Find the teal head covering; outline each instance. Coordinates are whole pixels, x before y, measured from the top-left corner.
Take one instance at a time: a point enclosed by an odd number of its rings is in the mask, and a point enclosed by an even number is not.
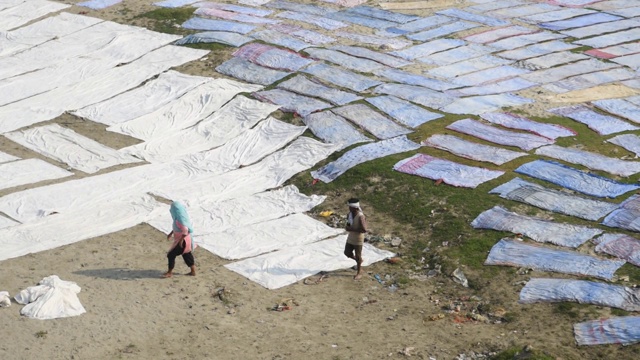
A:
[[[181,202],[177,201],[173,201],[170,208],[170,212],[173,222],[172,221],[173,231],[177,232],[181,231],[176,222],[178,221],[189,229],[189,233],[193,233],[193,228],[190,222],[185,206]]]

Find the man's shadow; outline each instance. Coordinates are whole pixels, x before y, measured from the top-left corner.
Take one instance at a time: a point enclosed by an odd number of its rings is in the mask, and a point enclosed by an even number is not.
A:
[[[118,280],[126,280],[147,279],[151,278],[155,279],[159,279],[164,272],[160,270],[137,270],[122,268],[109,268],[105,269],[94,269],[80,270],[73,272],[74,274],[98,278]]]

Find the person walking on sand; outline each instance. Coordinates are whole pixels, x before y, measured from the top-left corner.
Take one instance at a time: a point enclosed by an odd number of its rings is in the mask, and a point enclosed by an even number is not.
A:
[[[360,207],[359,200],[355,198],[352,198],[348,200],[349,213],[347,217],[347,223],[345,229],[348,233],[344,252],[345,256],[356,261],[356,275],[354,276],[354,280],[359,280],[362,276],[361,272],[362,258],[362,251],[365,235],[368,231],[365,216]]]
[[[192,241],[191,234],[193,231],[186,209],[182,203],[177,201],[173,201],[170,208],[170,212],[172,219],[172,231],[166,236],[169,241],[173,235],[173,242],[167,254],[168,262],[168,271],[162,277],[167,278],[171,277],[175,264],[175,260],[178,255],[181,255],[186,264],[192,271],[186,275],[196,276],[195,265],[195,261],[192,252],[196,245]]]

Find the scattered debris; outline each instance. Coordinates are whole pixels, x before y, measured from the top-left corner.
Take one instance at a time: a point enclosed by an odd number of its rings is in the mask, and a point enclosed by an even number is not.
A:
[[[299,305],[295,300],[294,298],[286,298],[284,299],[283,299],[278,303],[274,306],[270,308],[269,309],[273,311],[277,311],[281,312],[282,311],[291,310],[292,306],[293,305],[297,306]]]
[[[405,347],[403,350],[399,351],[400,354],[406,356],[410,357],[411,356],[410,352],[414,350],[414,347]]]
[[[303,280],[303,283],[306,285],[316,285],[326,280],[327,277],[328,279],[328,274],[322,273],[321,274],[316,280],[312,280],[311,278],[307,278]]]
[[[394,247],[400,247],[402,241],[403,240],[398,237],[393,237],[395,238],[391,239],[391,246]]]
[[[427,319],[430,321],[435,321],[440,320],[445,318],[445,314],[439,313],[440,314],[436,314],[428,316]]]
[[[334,212],[330,210],[328,210],[326,211],[321,212],[320,211],[319,216],[324,217],[328,217],[334,214]]]
[[[460,284],[464,287],[468,287],[468,281],[466,277],[462,271],[458,268],[456,268],[451,275],[452,276],[454,281]]]
[[[0,291],[0,307],[8,307],[11,305],[11,301],[9,293],[6,291]]]
[[[396,264],[402,261],[401,258],[397,257],[394,257],[386,259],[386,262],[392,264]]]

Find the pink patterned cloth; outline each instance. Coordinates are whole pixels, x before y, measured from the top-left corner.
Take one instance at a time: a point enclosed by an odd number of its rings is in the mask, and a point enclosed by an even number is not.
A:
[[[180,232],[173,231],[174,240],[170,248],[169,247],[169,252],[179,245],[182,239],[183,235],[187,234],[184,239],[185,241],[185,245],[184,249],[183,254],[191,252],[195,247],[192,241],[188,228],[178,221],[176,221],[177,226],[180,228]]]

